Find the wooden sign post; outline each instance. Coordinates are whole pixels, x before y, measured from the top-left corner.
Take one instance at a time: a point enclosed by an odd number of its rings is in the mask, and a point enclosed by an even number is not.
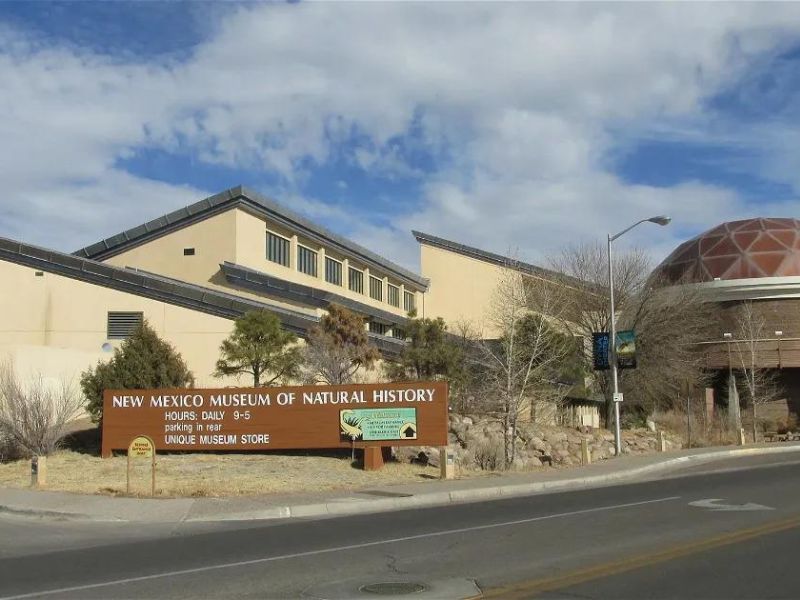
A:
[[[155,496],[156,460],[155,444],[149,436],[143,435],[139,435],[133,439],[128,447],[127,460],[127,494],[130,494],[131,466],[131,458],[151,458],[151,496]]]

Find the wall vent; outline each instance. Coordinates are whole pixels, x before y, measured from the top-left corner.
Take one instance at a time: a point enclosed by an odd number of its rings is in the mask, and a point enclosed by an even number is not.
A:
[[[108,312],[107,323],[107,339],[127,339],[135,330],[139,326],[143,323],[143,312]]]

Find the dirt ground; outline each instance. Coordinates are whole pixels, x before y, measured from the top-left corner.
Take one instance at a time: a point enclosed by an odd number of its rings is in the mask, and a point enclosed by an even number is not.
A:
[[[438,479],[439,469],[429,466],[390,462],[379,471],[365,471],[351,463],[350,455],[218,454],[177,454],[173,455],[159,455],[157,460],[156,495],[165,497],[184,496],[229,496],[304,492],[350,488],[358,489],[381,484],[415,482]],[[126,489],[126,456],[103,459],[89,454],[68,450],[62,450],[47,458],[47,489],[92,494],[124,494]],[[20,460],[0,465],[0,487],[24,488],[30,485],[30,460]],[[149,494],[150,478],[149,459],[132,460],[132,493]]]

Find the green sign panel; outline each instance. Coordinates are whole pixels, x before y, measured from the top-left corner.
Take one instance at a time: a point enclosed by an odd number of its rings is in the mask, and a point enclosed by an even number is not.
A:
[[[340,411],[340,425],[342,437],[347,439],[369,441],[416,439],[417,433],[416,408],[393,408],[391,409],[349,409]]]
[[[636,355],[636,345],[635,332],[631,330],[617,332],[615,353],[617,358],[617,366],[621,369],[631,369],[636,368],[637,364]]]

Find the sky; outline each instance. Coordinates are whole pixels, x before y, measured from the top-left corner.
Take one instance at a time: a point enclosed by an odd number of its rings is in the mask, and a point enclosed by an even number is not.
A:
[[[798,217],[800,202],[800,3],[710,3],[290,2],[0,2],[0,235],[69,252],[231,187],[245,185],[415,271],[420,257],[412,229],[541,264],[567,244],[602,239],[640,219],[666,213],[674,219],[668,228],[644,223],[616,243],[643,247],[657,262],[684,240],[719,223],[752,216]]]

